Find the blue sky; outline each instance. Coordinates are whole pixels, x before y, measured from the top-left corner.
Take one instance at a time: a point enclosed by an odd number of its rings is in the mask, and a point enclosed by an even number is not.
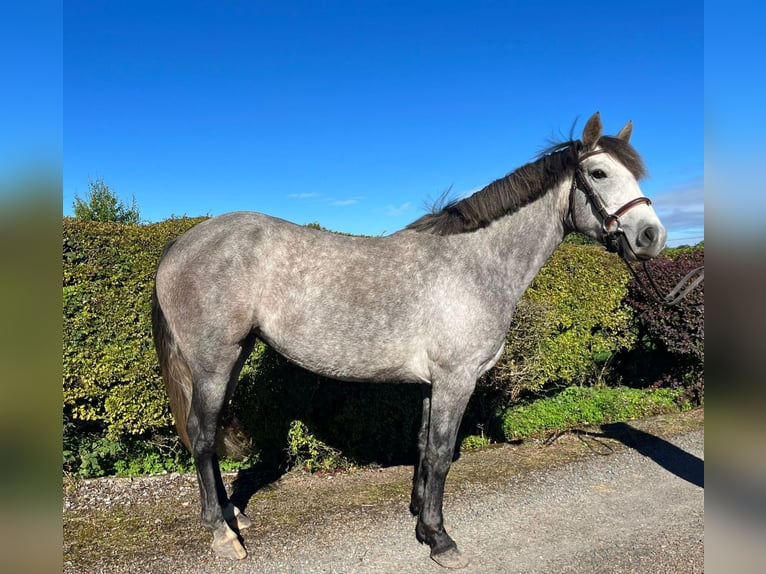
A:
[[[0,200],[4,199],[19,178],[24,179],[32,173],[47,170],[55,172],[57,178],[59,169],[50,169],[51,165],[59,165],[61,161],[63,107],[62,102],[62,9],[59,2],[44,0],[43,5],[37,0],[25,2],[6,3],[0,11],[0,155]]]
[[[575,121],[577,137],[587,117],[600,110],[607,133],[615,133],[628,119],[634,122],[633,144],[644,157],[651,176],[641,183],[670,232],[670,245],[703,240],[704,115],[703,110],[703,7],[701,2],[586,2],[586,9],[570,1],[549,3],[417,1],[321,2],[122,2],[89,0],[64,4],[64,149],[63,212],[70,216],[75,195],[86,198],[89,179],[101,179],[128,204],[135,197],[144,220],[159,221],[174,215],[214,215],[235,210],[257,210],[300,223],[317,222],[332,230],[371,235],[393,232],[423,214],[424,205],[449,189],[457,196],[474,191],[532,159],[551,139],[566,139]]]

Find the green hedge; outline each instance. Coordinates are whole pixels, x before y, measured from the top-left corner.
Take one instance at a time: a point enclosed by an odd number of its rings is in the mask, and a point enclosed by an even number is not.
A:
[[[155,269],[164,245],[205,218],[181,218],[144,226],[90,222],[65,218],[63,224],[63,378],[64,466],[67,471],[85,476],[188,468],[189,458],[176,437],[151,338],[150,301]],[[618,259],[598,246],[565,244],[559,248],[522,298],[507,338],[507,349],[498,366],[481,380],[464,421],[462,434],[503,440],[503,412],[520,399],[527,400],[573,384],[619,381],[619,374],[611,369],[613,357],[634,347],[637,326],[632,309],[623,303],[628,283],[627,271]],[[255,460],[284,465],[301,464],[317,468],[323,463],[309,460],[318,452],[335,465],[373,462],[400,463],[413,457],[420,414],[420,389],[410,385],[353,384],[327,380],[297,368],[261,344],[246,364],[231,407],[253,440]]]
[[[160,435],[169,436],[171,421],[167,399],[152,342],[150,302],[155,267],[166,242],[186,231],[203,219],[176,219],[154,225],[142,226],[87,221],[65,218],[63,222],[63,366],[64,456],[65,467],[81,474],[104,474],[116,471],[117,462],[129,454],[124,450],[132,437],[142,437],[140,449],[145,451],[144,444]]]
[[[630,273],[618,257],[595,245],[578,245],[565,243],[559,247],[531,284],[518,305],[508,334],[503,358],[483,383],[508,404],[523,396],[551,389],[601,380],[612,374],[608,370],[609,364],[617,354],[631,348],[636,343],[632,308],[624,303]]]
[[[74,419],[102,423],[109,438],[115,439],[125,434],[138,434],[167,427],[170,421],[164,387],[159,372],[151,335],[150,300],[155,269],[164,244],[201,220],[178,219],[151,226],[140,226],[65,219],[63,245],[64,268],[63,273],[64,342],[63,351],[64,378],[63,383],[64,403]]]

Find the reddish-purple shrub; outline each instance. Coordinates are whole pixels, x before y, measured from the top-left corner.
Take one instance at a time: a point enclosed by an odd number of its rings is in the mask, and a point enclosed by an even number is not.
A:
[[[703,284],[694,289],[677,306],[669,307],[656,302],[633,278],[630,283],[626,301],[635,308],[638,322],[639,347],[632,363],[632,374],[656,386],[665,385],[673,387],[683,387],[686,391],[687,398],[701,402],[704,396],[704,293]],[[663,294],[668,292],[691,270],[704,265],[704,244],[695,248],[670,250],[669,254],[651,261],[647,265],[658,287]]]

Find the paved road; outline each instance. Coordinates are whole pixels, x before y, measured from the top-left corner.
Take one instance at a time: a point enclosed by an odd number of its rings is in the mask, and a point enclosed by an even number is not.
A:
[[[595,456],[549,471],[535,471],[518,476],[498,487],[454,495],[445,505],[449,531],[472,562],[464,573],[703,573],[704,431],[699,430],[607,456]],[[279,573],[288,572],[323,573],[436,573],[445,571],[429,560],[427,548],[416,543],[413,535],[414,521],[404,510],[383,517],[360,510],[341,521],[310,532],[296,533],[292,538],[248,545],[253,556],[236,565],[214,560],[199,567],[199,572]]]

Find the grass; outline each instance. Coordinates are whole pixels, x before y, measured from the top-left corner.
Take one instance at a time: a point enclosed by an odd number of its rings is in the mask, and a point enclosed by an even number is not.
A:
[[[692,406],[682,401],[682,391],[673,389],[642,390],[623,387],[569,387],[556,396],[540,399],[530,403],[511,407],[503,414],[503,429],[506,440],[511,441],[569,430],[581,425],[598,425],[618,421],[629,421],[655,415],[688,410]]]

